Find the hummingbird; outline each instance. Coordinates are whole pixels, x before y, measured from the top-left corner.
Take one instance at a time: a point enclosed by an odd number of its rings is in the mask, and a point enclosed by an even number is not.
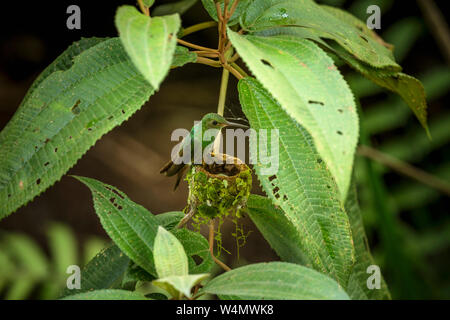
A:
[[[214,136],[214,140],[216,139],[218,134],[222,128],[231,126],[239,128],[248,129],[248,126],[228,121],[222,116],[216,113],[209,113],[204,115],[201,121],[194,125],[187,136],[183,139],[180,145],[180,150],[178,153],[177,158],[183,158],[183,149],[189,145],[190,143],[191,157],[190,161],[175,161],[176,163],[171,160],[164,165],[160,171],[161,174],[164,174],[169,177],[177,175],[177,179],[174,188],[176,190],[185,172],[190,166],[190,165],[194,160],[194,144],[196,143],[201,146],[202,156],[206,147],[210,146],[211,142],[202,138],[203,133],[210,129],[216,129],[218,133]],[[173,159],[177,160],[181,159]]]

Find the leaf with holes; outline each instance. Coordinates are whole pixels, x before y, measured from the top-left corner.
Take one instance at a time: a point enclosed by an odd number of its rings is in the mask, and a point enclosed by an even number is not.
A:
[[[163,278],[173,276],[183,276],[188,274],[189,265],[187,256],[182,245],[174,235],[164,229],[163,227],[159,226],[154,245],[154,258],[156,271],[159,278]]]
[[[336,180],[339,189],[341,202],[344,202],[350,181],[355,151],[359,130],[357,112],[353,96],[347,84],[329,57],[315,44],[309,40],[292,37],[276,37],[242,36],[229,30],[230,39],[238,52],[255,76],[280,104],[284,111],[306,129],[313,138],[317,150]]]
[[[248,299],[254,300],[259,299],[310,300],[317,300],[321,299],[332,300],[350,300],[345,291],[332,279],[314,270],[299,265],[283,262],[271,262],[254,264],[238,268],[227,272],[213,279],[206,284],[201,291],[212,294],[233,296],[233,298]]]
[[[283,109],[255,79],[245,78],[239,81],[238,87],[240,100],[243,110],[250,122],[251,127],[256,130],[265,129],[271,131],[278,129],[278,151],[278,159],[271,163],[265,164],[260,161],[253,165],[264,190],[274,204],[280,206],[288,219],[295,228],[300,239],[300,248],[316,270],[328,274],[344,287],[347,283],[351,268],[354,262],[354,253],[351,232],[348,218],[339,199],[340,195],[331,174],[317,152],[312,139],[308,132],[287,114]],[[263,170],[270,166],[275,166],[278,170],[274,176],[268,175]],[[260,146],[262,138],[260,134]]]
[[[357,59],[357,58],[340,46],[334,43],[327,43],[316,34],[312,29],[282,26],[282,27],[263,30],[255,33],[264,36],[270,36],[289,35],[312,40],[319,44],[326,51],[339,57],[349,65],[369,79],[378,85],[396,93],[400,95],[414,113],[426,131],[427,135],[430,136],[427,124],[427,106],[424,88],[420,81],[406,74],[396,71],[374,67]],[[344,22],[359,29],[364,35],[385,46],[389,46],[372,30],[368,29],[367,25],[349,13],[334,7],[324,6],[320,6],[325,10],[334,15]],[[391,52],[386,53],[392,56]]]
[[[25,104],[27,100],[30,95],[48,76],[57,71],[64,71],[69,69],[73,64],[73,59],[84,51],[108,39],[109,38],[101,38],[93,37],[91,38],[83,38],[79,41],[73,43],[59,56],[47,67],[42,71],[40,75],[36,78],[28,90],[26,95],[22,101],[20,105],[18,111]],[[0,136],[0,145],[2,140],[2,136]]]
[[[122,192],[111,186],[90,178],[82,177],[74,177],[91,189],[95,210],[100,219],[102,226],[117,246],[131,259],[141,267],[152,275],[156,275],[153,257],[154,243],[158,228],[158,223],[156,219],[148,210],[132,201]]]
[[[66,288],[63,292],[62,296],[66,296],[88,291],[103,289],[109,289],[125,272],[128,266],[130,260],[115,244],[98,253],[82,270],[80,278],[81,280],[81,289],[70,289]]]
[[[180,26],[180,19],[178,14],[161,17],[148,17],[138,12],[136,8],[131,6],[121,6],[117,11],[115,21],[121,40],[126,51],[136,67],[150,84],[157,90],[161,82],[168,74],[172,61],[176,45],[176,34]]]
[[[124,290],[114,289],[106,289],[104,290],[97,290],[86,292],[76,294],[65,297],[60,300],[150,300],[141,294],[137,292],[133,292]]]
[[[45,77],[25,99],[20,108],[0,134],[0,218],[3,218],[32,199],[53,184],[76,163],[79,158],[104,134],[130,117],[149,97],[154,91],[135,68],[123,48],[118,38],[103,41],[93,46],[74,57],[71,67],[67,64],[68,58],[62,67],[53,67],[57,70]]]
[[[417,118],[425,130],[428,136],[431,137],[427,123],[427,106],[425,90],[421,82],[417,79],[401,72],[390,72],[374,68],[357,60],[339,47],[333,46],[334,53],[357,71],[376,84],[400,95],[400,96],[414,113]]]
[[[180,242],[181,242],[188,257],[189,267],[189,274],[193,274],[206,273],[210,272],[214,264],[209,249],[209,245],[207,240],[200,234],[183,228],[173,230],[172,232]]]
[[[259,0],[251,3],[241,17],[241,26],[251,33],[283,27],[289,27],[304,28],[309,30],[318,37],[324,39],[334,40],[343,48],[359,60],[378,68],[383,68],[395,71],[400,71],[401,67],[395,62],[392,56],[392,52],[381,43],[372,37],[358,24],[352,24],[340,15],[335,13],[326,7],[319,6],[313,0],[299,0],[295,1],[287,0]]]
[[[273,249],[283,261],[311,266],[311,262],[308,262],[308,258],[302,250],[302,240],[297,230],[285,214],[279,207],[275,207],[270,199],[256,195],[250,195],[247,204],[248,214],[258,229]]]

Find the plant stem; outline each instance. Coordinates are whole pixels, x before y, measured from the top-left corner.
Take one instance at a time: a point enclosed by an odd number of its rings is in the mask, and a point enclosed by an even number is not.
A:
[[[182,30],[181,38],[182,37],[186,36],[192,33],[198,32],[198,31],[217,26],[217,22],[213,21],[206,21],[208,22],[204,22],[193,25]]]
[[[358,154],[364,156],[380,163],[404,175],[414,179],[449,196],[450,196],[450,185],[446,182],[424,171],[409,164],[377,150],[365,145],[361,145],[357,151]]]
[[[214,49],[197,45],[180,39],[177,39],[177,42],[185,46],[193,48],[199,50],[201,50],[213,52],[217,52],[217,49]]]
[[[236,72],[237,70],[242,76],[247,77],[248,77],[248,75],[240,66],[233,62],[232,61],[231,65],[235,70],[236,68]]]
[[[218,52],[214,52],[202,50],[197,50],[199,51],[192,51],[195,53],[199,56],[203,57],[212,58],[218,58]]]
[[[229,267],[214,256],[214,236],[215,220],[213,219],[210,220],[209,229],[209,247],[210,253],[214,262],[224,269],[225,271],[229,271],[232,269]]]
[[[196,63],[198,63],[208,65],[214,67],[221,67],[221,64],[217,61],[210,59],[202,57],[197,57],[197,59]]]
[[[144,15],[149,16],[150,16],[149,8],[145,7],[144,3],[143,5],[143,0],[138,0],[138,2],[140,9]]]
[[[221,82],[219,97],[217,113],[222,116],[224,115],[224,109],[226,98],[227,89],[229,77],[229,72],[230,71],[225,68],[223,68]]]
[[[240,73],[234,68],[231,65],[225,64],[224,63],[223,67],[228,70],[239,80],[245,77],[244,76]]]

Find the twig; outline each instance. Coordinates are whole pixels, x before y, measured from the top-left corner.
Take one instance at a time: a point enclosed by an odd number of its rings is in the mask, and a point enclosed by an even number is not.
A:
[[[214,67],[221,67],[221,63],[220,65],[219,61],[214,60],[199,56],[198,55],[196,62],[197,63],[208,65]]]
[[[450,196],[450,184],[424,171],[409,164],[377,150],[365,145],[361,145],[357,150],[357,154],[364,156],[380,163],[404,175],[414,179],[449,196]]]
[[[228,70],[239,80],[245,77],[243,76],[245,75],[243,75],[230,65],[226,64],[224,64],[223,67]]]
[[[209,247],[210,253],[214,262],[224,269],[225,271],[229,271],[232,269],[229,267],[214,256],[214,223],[215,225],[214,219],[211,219],[209,227]]]
[[[433,0],[418,0],[419,5],[432,34],[441,50],[448,64],[450,64],[450,34],[448,26],[441,12],[434,2]]]
[[[219,55],[218,52],[214,52],[198,50],[199,51],[191,51],[197,54],[197,56],[209,58],[218,58]]]
[[[240,66],[233,62],[232,61],[231,66],[244,77],[248,77],[248,75]]]
[[[181,228],[195,215],[196,211],[197,210],[191,207],[189,210],[189,211],[180,221],[176,227],[176,229],[180,229]]]
[[[229,70],[228,70],[224,68],[222,72],[222,74],[220,90],[218,105],[218,109],[217,113],[223,116],[224,112],[224,109],[226,98],[227,89],[229,76]]]
[[[143,0],[138,0],[138,2],[140,9],[144,15],[145,14],[146,16],[150,16],[149,8],[148,8],[143,4]]]
[[[235,0],[233,3],[233,4],[230,9],[229,14],[228,20],[229,19],[230,19],[235,11],[239,2],[239,0]]]
[[[234,63],[236,61],[240,58],[239,54],[236,52],[228,61],[230,64]]]
[[[180,39],[177,39],[177,42],[185,46],[193,48],[199,50],[201,50],[213,52],[217,52],[217,49],[214,49],[197,45]]]
[[[195,32],[206,29],[211,27],[215,27],[217,26],[217,22],[213,21],[206,21],[208,22],[204,22],[193,25],[182,30],[181,38]]]

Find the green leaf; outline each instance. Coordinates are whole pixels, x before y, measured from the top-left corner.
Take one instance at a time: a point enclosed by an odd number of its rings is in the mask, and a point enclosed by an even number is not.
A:
[[[100,236],[92,235],[85,241],[84,241],[82,250],[83,254],[83,257],[81,261],[84,265],[88,263],[91,260],[101,251],[106,247],[108,246],[108,241]]]
[[[159,16],[172,14],[177,13],[180,15],[182,15],[194,5],[195,5],[198,0],[183,0],[175,2],[159,5],[152,10],[152,15]]]
[[[172,230],[179,222],[184,216],[184,213],[180,211],[175,211],[171,212],[168,212],[160,214],[155,215],[155,217],[159,225],[163,226],[164,228],[168,230]]]
[[[315,300],[321,299],[338,300],[348,300],[349,298],[343,289],[332,279],[316,271],[299,265],[282,262],[271,262],[254,264],[238,268],[227,272],[213,279],[206,284],[202,291],[213,294],[237,296],[241,299],[258,299]]]
[[[152,275],[156,275],[153,259],[153,248],[158,226],[157,220],[148,210],[132,201],[122,192],[113,187],[93,179],[84,177],[74,177],[84,184],[91,190],[93,197],[95,210],[100,219],[102,226],[114,242],[127,256]]]
[[[224,0],[202,0],[202,3],[204,7],[210,16],[216,21],[218,21],[217,14],[217,10],[215,4],[215,2],[219,2],[221,10],[222,14],[223,13],[224,5]],[[247,7],[253,0],[240,0],[237,6],[235,11],[230,19],[228,23],[229,26],[235,25],[239,20],[239,18],[244,11],[245,11]],[[235,0],[231,0],[229,4],[228,10],[229,9],[230,9],[233,4]]]
[[[170,230],[181,243],[188,258],[189,268],[189,274],[209,273],[214,263],[210,254],[208,241],[200,234],[189,230],[185,228],[179,229],[174,229],[179,222],[184,216],[183,212],[174,211],[156,215],[155,217],[157,220],[159,225],[163,226],[165,229]]]
[[[425,91],[421,82],[417,79],[404,73],[384,71],[360,62],[340,48],[334,46],[335,53],[353,68],[364,76],[378,85],[400,95],[400,96],[408,105],[424,128],[428,136],[430,135],[427,123],[427,107]]]
[[[157,90],[163,80],[167,75],[171,65],[176,45],[176,34],[180,26],[179,14],[161,17],[148,17],[142,14],[133,6],[121,6],[117,11],[115,19],[116,26],[119,32],[120,38],[126,51],[136,67],[150,84]]]
[[[172,66],[173,67],[180,67],[188,63],[191,63],[196,62],[197,58],[197,54],[188,50],[188,48],[180,46],[176,46],[175,52],[173,57]]]
[[[150,274],[136,264],[131,261],[130,262],[127,268],[122,281],[122,286],[126,286],[130,283],[134,283],[134,284],[138,281],[152,281],[156,279],[156,277]]]
[[[180,293],[187,297],[191,297],[191,289],[209,276],[209,274],[197,274],[195,275],[169,276],[170,277],[161,278],[152,282],[155,285],[165,290],[174,297],[181,298]]]
[[[52,258],[53,262],[54,272],[53,276],[65,278],[67,276],[66,272],[68,265],[74,265],[78,263],[77,253],[78,249],[77,246],[77,242],[73,233],[70,228],[65,225],[58,223],[52,223],[47,231],[47,235],[49,239],[49,245]]]
[[[206,273],[210,272],[214,264],[209,249],[209,245],[207,240],[201,234],[183,228],[181,229],[177,229],[172,231],[176,238],[181,242],[188,257],[189,267],[189,274],[195,274]],[[201,260],[198,265],[195,259]]]
[[[241,26],[246,30],[250,32],[256,32],[272,28],[287,27],[294,27],[304,29],[318,37],[324,39],[334,40],[347,51],[358,59],[375,67],[399,71],[401,68],[394,60],[391,52],[378,41],[367,34],[367,28],[361,27],[362,22],[348,14],[335,8],[317,5],[313,0],[259,0],[251,3],[241,17]],[[349,17],[352,17],[351,22]]]
[[[344,202],[349,185],[351,176],[354,154],[358,138],[358,118],[353,96],[348,86],[330,58],[315,44],[308,40],[291,37],[276,37],[242,36],[230,30],[228,34],[237,51],[255,76],[280,104],[284,111],[306,129],[312,137],[318,152],[327,165],[338,185],[341,201]]]
[[[250,122],[252,128],[256,130],[265,129],[269,130],[278,129],[279,133],[278,150],[279,160],[278,172],[272,176],[264,174],[265,165],[259,162],[253,165],[264,190],[273,203],[283,210],[287,218],[294,226],[300,238],[301,249],[309,259],[315,269],[329,275],[345,287],[354,261],[354,256],[350,226],[347,216],[340,201],[336,185],[329,171],[317,152],[310,136],[306,130],[295,122],[256,80],[249,78],[241,79],[238,86],[240,100],[243,110]]]
[[[163,227],[159,226],[154,245],[154,253],[155,267],[159,278],[163,278],[173,276],[183,276],[188,274],[189,266],[187,257],[182,244],[178,240],[174,235],[164,229]]]
[[[130,117],[149,97],[154,91],[134,67],[120,43],[118,38],[103,41],[74,57],[72,66],[64,65],[69,69],[56,71],[47,76],[25,99],[20,108],[0,134],[0,218],[4,217],[29,201],[53,184],[76,163],[79,158],[104,134]],[[71,56],[70,52],[64,56]]]
[[[302,245],[301,237],[298,231],[280,208],[273,205],[270,199],[260,196],[251,194],[248,200],[247,207],[249,216],[255,224],[258,229],[273,249],[283,261],[311,266],[307,257],[301,249]]]
[[[98,253],[81,271],[81,289],[71,289],[65,288],[61,296],[66,296],[88,291],[103,289],[108,289],[124,274],[130,260],[115,244]]]
[[[32,239],[25,235],[16,233],[9,233],[4,235],[4,249],[8,254],[16,263],[16,270],[22,277],[29,276],[34,279],[41,280],[47,276],[49,271],[49,263],[44,253],[36,243]]]
[[[45,68],[32,84],[22,102],[18,110],[24,105],[25,105],[30,95],[48,76],[57,71],[64,71],[69,69],[73,66],[74,62],[74,58],[80,54],[84,51],[108,39],[109,38],[99,38],[93,37],[91,38],[81,38],[81,40],[73,43],[59,56],[47,67]],[[2,135],[0,135],[0,144],[2,143],[1,139]]]
[[[12,283],[8,289],[6,294],[5,297],[6,300],[23,300],[27,298],[31,293],[36,285],[36,279],[32,278],[28,274],[17,279]]]
[[[140,293],[123,290],[115,289],[108,289],[104,290],[98,290],[87,292],[77,294],[65,297],[61,300],[148,300]]]
[[[154,5],[155,0],[143,0],[143,3],[145,7],[149,8]]]
[[[367,280],[370,275],[367,271],[368,266],[375,264],[370,252],[367,239],[357,198],[355,182],[353,180],[345,206],[351,224],[356,262],[350,276],[348,284],[346,288],[348,293],[351,298],[356,300],[367,299],[373,299],[377,300],[382,299],[390,299],[390,294],[385,282],[384,279],[381,279],[381,288],[373,290],[368,289],[367,284]]]

